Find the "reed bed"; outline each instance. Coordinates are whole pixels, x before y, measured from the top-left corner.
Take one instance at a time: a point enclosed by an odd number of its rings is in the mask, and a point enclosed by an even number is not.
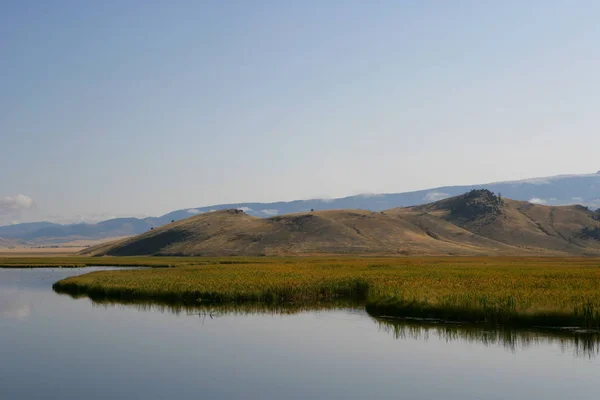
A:
[[[575,326],[600,329],[600,260],[581,258],[424,258],[307,258],[201,259],[202,265],[189,260],[172,262],[175,268],[161,269],[109,271],[95,272],[57,282],[54,286],[56,291],[78,296],[85,295],[97,300],[108,299],[119,301],[141,300],[188,304],[260,302],[270,304],[296,303],[301,304],[347,299],[364,302],[367,312],[376,316],[435,318],[452,321],[467,321],[506,326]]]

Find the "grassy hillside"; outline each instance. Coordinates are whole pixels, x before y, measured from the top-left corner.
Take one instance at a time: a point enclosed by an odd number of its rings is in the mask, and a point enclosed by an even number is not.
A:
[[[359,210],[314,211],[306,213],[285,215],[263,219],[250,216],[239,210],[223,210],[199,215],[157,228],[138,236],[88,249],[80,254],[87,255],[133,256],[138,255],[203,256],[265,256],[354,254],[377,255],[545,255],[550,256],[573,255],[600,255],[600,239],[593,235],[600,226],[597,214],[581,206],[551,207],[499,198],[487,190],[476,190],[463,195],[422,206],[401,208],[378,212]]]

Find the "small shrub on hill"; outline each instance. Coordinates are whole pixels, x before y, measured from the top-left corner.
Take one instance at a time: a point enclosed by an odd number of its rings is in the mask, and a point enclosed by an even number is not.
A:
[[[579,235],[580,238],[588,240],[595,240],[600,241],[600,228],[598,227],[590,228],[586,226],[587,227],[583,227]]]

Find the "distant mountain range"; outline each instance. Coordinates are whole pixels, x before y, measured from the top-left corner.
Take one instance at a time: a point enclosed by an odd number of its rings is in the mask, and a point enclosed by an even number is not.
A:
[[[0,238],[11,239],[7,242],[33,245],[62,243],[80,239],[96,239],[140,234],[154,228],[199,214],[226,209],[240,209],[249,215],[263,218],[286,214],[316,210],[357,209],[379,211],[404,206],[414,206],[429,203],[465,193],[475,189],[487,189],[506,198],[553,206],[579,204],[595,209],[600,207],[600,171],[594,174],[574,175],[564,175],[515,181],[463,186],[450,186],[403,193],[366,195],[358,195],[335,199],[318,199],[268,203],[245,203],[223,204],[174,211],[159,217],[137,218],[117,218],[94,224],[83,223],[64,225],[47,222],[26,223],[0,227]]]
[[[600,256],[600,213],[579,205],[555,207],[501,198],[486,190],[473,190],[467,193],[424,205],[389,209],[384,211],[346,210],[311,211],[264,218],[256,218],[236,209],[222,210],[195,216],[181,221],[174,222],[133,237],[102,244],[84,250],[80,254],[98,256],[106,255],[119,256],[153,255],[176,256],[258,256],[370,254],[377,255],[489,255]]]

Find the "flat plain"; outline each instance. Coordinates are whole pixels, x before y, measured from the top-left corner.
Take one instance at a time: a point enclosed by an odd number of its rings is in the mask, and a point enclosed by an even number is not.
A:
[[[97,239],[78,239],[58,244],[34,246],[22,245],[15,241],[10,241],[0,238],[0,259],[11,257],[27,258],[28,257],[50,257],[72,255],[85,250],[91,246],[96,246],[104,243],[127,238],[125,235],[121,237],[117,237]]]

